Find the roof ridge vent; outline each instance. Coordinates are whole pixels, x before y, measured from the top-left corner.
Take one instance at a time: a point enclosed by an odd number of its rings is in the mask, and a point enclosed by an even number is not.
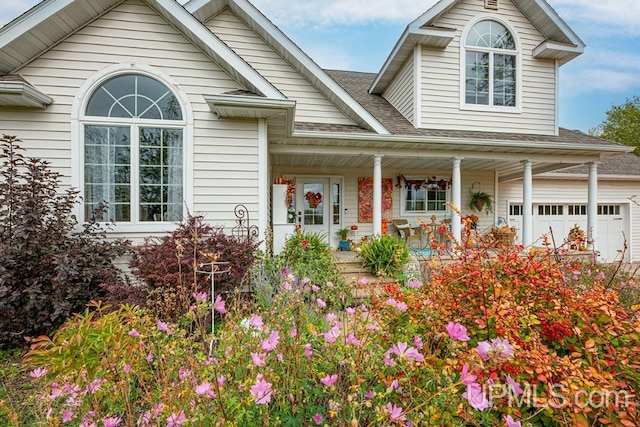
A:
[[[499,0],[484,0],[484,5],[485,9],[498,10],[499,2]]]

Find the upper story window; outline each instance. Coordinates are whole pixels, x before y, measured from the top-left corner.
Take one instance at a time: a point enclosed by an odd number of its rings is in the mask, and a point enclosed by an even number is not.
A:
[[[514,37],[510,31],[501,23],[491,20],[483,20],[472,26],[467,34],[464,46],[465,72],[465,88],[464,97],[466,105],[517,107],[517,65],[518,54]]]
[[[180,102],[169,88],[154,78],[138,74],[123,74],[107,80],[93,92],[88,102],[82,122],[84,142],[83,147],[83,162],[84,214],[87,219],[99,203],[108,202],[108,211],[98,220],[131,223],[139,223],[159,221],[179,221],[183,218],[184,162],[184,139],[185,123]]]

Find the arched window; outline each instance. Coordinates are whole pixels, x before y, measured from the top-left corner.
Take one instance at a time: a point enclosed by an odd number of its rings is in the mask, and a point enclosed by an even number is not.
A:
[[[141,74],[122,74],[106,80],[90,95],[82,121],[84,138],[84,218],[89,218],[96,207],[103,202],[108,202],[108,211],[97,220],[133,223],[160,221],[180,221],[183,215],[184,163],[184,149],[183,145],[185,125],[182,108],[177,98],[167,86],[155,79]]]
[[[465,42],[465,103],[475,105],[516,107],[517,93],[517,50],[514,38],[510,31],[501,23],[491,20],[484,20],[475,24],[468,32]]]

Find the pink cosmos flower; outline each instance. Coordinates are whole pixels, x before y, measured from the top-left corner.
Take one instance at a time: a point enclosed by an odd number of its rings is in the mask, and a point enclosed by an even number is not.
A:
[[[218,386],[221,387],[223,386],[226,380],[226,376],[222,375],[217,380]]]
[[[283,356],[282,353],[278,353],[276,356],[276,359],[280,362],[284,361],[283,360]]]
[[[459,323],[449,322],[446,327],[448,333],[451,339],[462,341],[469,341],[469,338],[467,334],[467,330],[465,326]]]
[[[315,292],[317,292],[321,289],[316,285],[315,284],[311,286],[312,291]]]
[[[218,295],[215,300],[214,305],[214,310],[220,312],[218,313],[224,314],[227,312],[225,306],[225,302],[220,295]]]
[[[195,391],[197,395],[202,396],[215,397],[215,394],[209,382],[203,382],[202,384],[198,385],[195,387]]]
[[[157,322],[157,327],[162,331],[168,334],[168,335],[172,335],[174,332],[169,328],[167,324],[159,320]]]
[[[317,305],[321,308],[325,308],[326,306],[326,302],[323,300],[319,298],[317,298],[316,301]]]
[[[507,375],[506,380],[507,383],[510,387],[514,394],[518,396],[523,394],[524,392],[522,388],[518,382],[513,379],[510,375]]]
[[[325,336],[324,337],[326,342],[329,343],[335,343],[336,339],[338,338],[340,334],[340,330],[337,326],[333,326],[329,331],[321,335]]]
[[[125,364],[123,367],[124,372],[127,374],[131,371],[131,365],[129,364]]]
[[[265,359],[267,354],[263,353],[253,353],[252,351],[251,355],[252,361],[255,366],[260,367],[265,367],[266,365]]]
[[[336,374],[332,374],[334,375],[328,375],[320,380],[321,383],[327,387],[330,387],[334,385],[338,378],[338,375]]]
[[[312,348],[311,344],[305,344],[304,351],[304,353],[307,358],[311,358],[312,354]]]
[[[326,284],[327,287],[332,288],[333,288],[334,285],[333,282],[329,281],[327,281]]]
[[[71,422],[75,417],[76,419],[76,415],[73,410],[74,409],[69,408],[67,408],[62,411],[62,422],[65,423]]]
[[[47,369],[43,367],[40,368],[37,368],[33,370],[29,373],[29,376],[32,378],[39,378],[47,374]]]
[[[321,414],[320,413],[316,413],[312,418],[313,422],[317,425],[322,425],[323,421],[323,418]]]
[[[399,384],[398,380],[393,380],[390,385],[389,388],[389,389],[393,391],[394,390],[398,389],[400,385]]]
[[[146,359],[149,363],[153,362],[154,358],[153,359],[153,354],[151,353],[149,353],[146,358]]]
[[[346,308],[346,310],[347,314],[352,315],[356,314],[355,313],[355,309],[351,307],[350,307]]]
[[[371,390],[369,390],[364,394],[364,398],[368,400],[372,399],[375,395],[375,391]]]
[[[119,425],[122,421],[122,418],[118,417],[112,417],[108,418],[105,418],[103,421],[103,426],[106,427],[115,427]]]
[[[256,382],[250,389],[250,392],[254,399],[255,404],[259,405],[269,403],[271,399],[272,391],[272,384],[264,380],[263,376],[260,374],[258,374]]]
[[[407,284],[408,287],[411,288],[418,289],[416,288],[420,288],[424,285],[423,284],[421,281],[417,280],[413,279],[415,280],[410,280]]]
[[[522,427],[522,426],[521,422],[517,421],[516,421],[512,418],[513,417],[509,415],[505,417],[506,425],[508,427]]]
[[[298,334],[296,327],[291,327],[289,331],[289,334],[291,338],[296,338]]]
[[[508,339],[504,339],[496,338],[491,341],[494,352],[500,357],[506,358],[512,355],[514,351],[513,346],[509,343]]]
[[[389,298],[386,302],[386,304],[397,309],[401,311],[406,311],[408,308],[407,304],[403,302],[397,301],[397,300],[393,298]]]
[[[475,409],[481,411],[490,407],[490,402],[487,400],[486,393],[484,392],[479,384],[474,382],[467,385],[467,390],[463,393],[462,397],[468,400],[469,404]]]
[[[279,333],[276,329],[276,331],[272,331],[267,339],[261,341],[261,348],[266,351],[269,352],[276,348],[279,342]]]
[[[338,320],[336,319],[338,319],[336,314],[332,312],[329,312],[325,317],[325,319],[328,323],[333,324]]]
[[[424,345],[420,336],[414,336],[414,346],[418,348],[418,349],[422,349],[424,346]]]
[[[414,347],[409,347],[407,343],[403,342],[399,342],[391,348],[385,353],[384,360],[386,365],[391,366],[395,366],[395,360],[391,359],[391,355],[395,354],[399,358],[405,357],[409,362],[415,361],[416,362],[421,362],[424,360],[424,356]]]
[[[353,332],[350,332],[348,336],[346,337],[344,341],[346,345],[350,345],[359,346],[361,342],[358,340]]]
[[[493,349],[490,343],[485,341],[482,341],[477,343],[476,351],[481,358],[486,361],[488,360]]]
[[[389,412],[389,419],[392,423],[404,425],[404,421],[406,421],[406,417],[403,413],[403,409],[391,403],[387,403],[386,407]]]
[[[250,320],[250,325],[255,328],[258,329],[262,329],[264,325],[262,317],[258,315],[253,315]]]
[[[466,385],[470,385],[470,384],[475,382],[477,378],[477,376],[470,373],[470,369],[469,364],[465,363],[461,372],[460,376],[462,384]]]
[[[127,334],[130,335],[132,337],[136,338],[140,337],[140,333],[135,329],[133,329]]]
[[[167,418],[167,427],[181,427],[186,420],[186,417],[183,411],[182,410],[179,414],[173,413]]]
[[[367,278],[364,277],[360,279],[359,283],[362,285],[367,285],[369,282]]]
[[[195,292],[191,294],[197,302],[206,301],[208,298],[208,294],[205,292],[201,292],[197,293]]]

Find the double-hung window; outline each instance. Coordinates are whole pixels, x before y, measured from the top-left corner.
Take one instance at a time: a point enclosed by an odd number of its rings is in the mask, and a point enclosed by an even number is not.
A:
[[[184,138],[185,124],[180,103],[171,90],[156,79],[140,74],[124,74],[108,79],[93,92],[88,102],[82,123],[84,140],[83,149],[83,162],[84,216],[88,219],[99,204],[106,202],[109,209],[97,220],[121,223],[170,222],[179,221],[183,218],[184,164]]]
[[[417,213],[440,213],[446,211],[447,194],[447,190],[434,185],[430,185],[425,185],[417,187],[413,185],[404,185],[403,203],[404,213],[408,214]]]
[[[514,38],[510,31],[501,23],[491,20],[484,20],[474,24],[467,34],[464,47],[465,71],[464,101],[465,105],[497,107],[517,107],[518,73],[518,55]]]

